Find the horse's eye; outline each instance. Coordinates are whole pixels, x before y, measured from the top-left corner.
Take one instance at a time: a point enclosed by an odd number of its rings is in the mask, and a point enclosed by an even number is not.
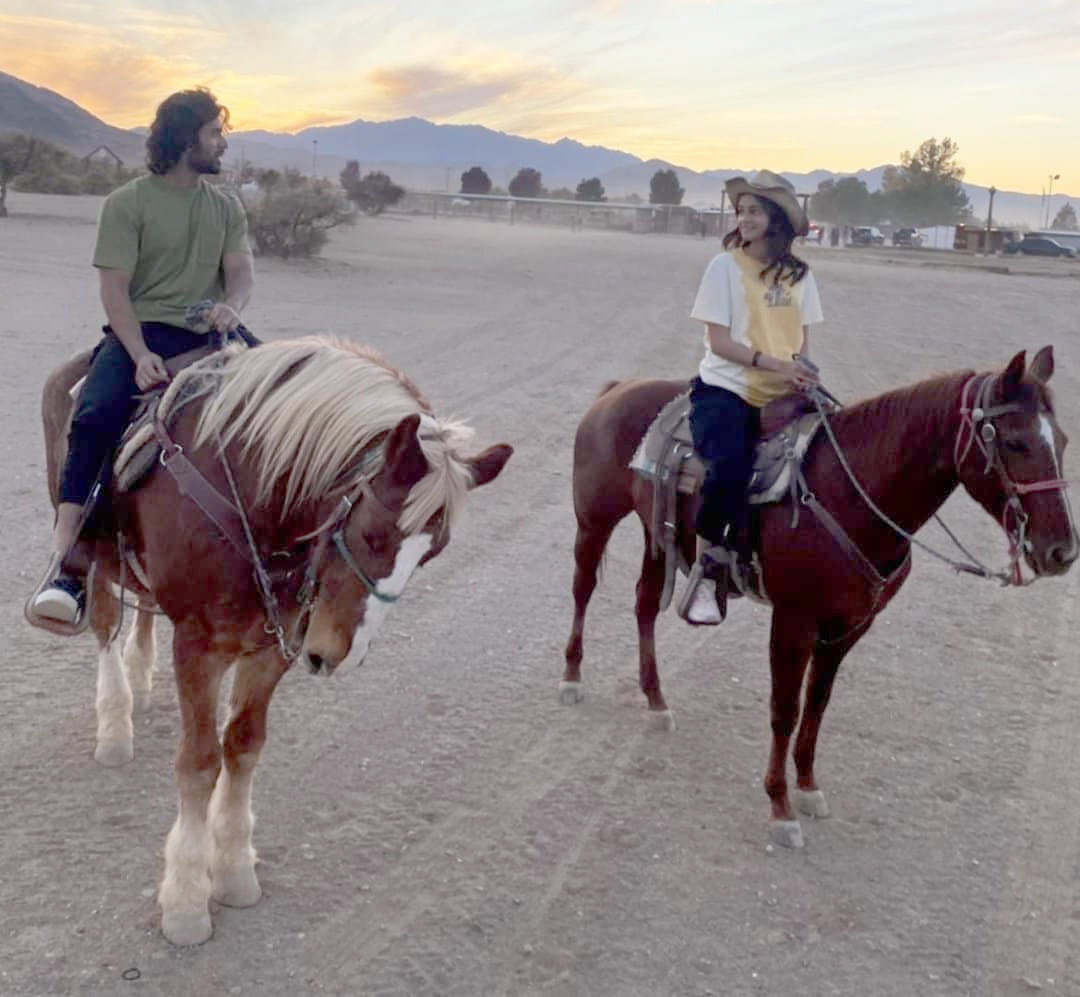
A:
[[[1003,446],[1007,452],[1018,455],[1026,455],[1029,451],[1027,445],[1021,441],[1011,440],[1003,440]]]

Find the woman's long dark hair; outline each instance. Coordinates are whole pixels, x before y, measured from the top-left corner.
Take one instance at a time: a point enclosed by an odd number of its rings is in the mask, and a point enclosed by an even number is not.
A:
[[[147,164],[151,172],[158,175],[165,174],[177,164],[185,151],[195,145],[201,128],[220,117],[225,127],[230,117],[227,108],[220,104],[206,87],[177,92],[165,99],[159,106],[146,143],[147,151]]]
[[[775,203],[764,197],[758,197],[759,201],[764,207],[768,216],[768,222],[765,236],[768,259],[767,264],[760,274],[762,280],[766,282],[771,271],[774,285],[786,278],[792,285],[799,282],[809,270],[808,264],[792,254],[791,247],[795,237],[794,229],[786,213]],[[737,227],[725,236],[722,243],[725,248],[736,246],[743,249],[748,244],[742,238]]]

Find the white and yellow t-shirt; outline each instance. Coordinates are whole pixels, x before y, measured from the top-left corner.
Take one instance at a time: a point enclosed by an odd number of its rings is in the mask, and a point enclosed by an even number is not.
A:
[[[777,358],[789,360],[804,347],[803,326],[823,322],[823,316],[817,287],[812,272],[808,271],[797,284],[785,279],[778,284],[773,283],[775,271],[771,271],[766,282],[759,276],[765,264],[750,257],[740,247],[713,257],[703,276],[691,314],[692,319],[729,327],[733,341]],[[699,368],[699,376],[704,383],[724,388],[738,395],[751,405],[758,407],[791,392],[790,386],[775,373],[726,360],[711,352],[707,328],[704,336],[705,354]]]

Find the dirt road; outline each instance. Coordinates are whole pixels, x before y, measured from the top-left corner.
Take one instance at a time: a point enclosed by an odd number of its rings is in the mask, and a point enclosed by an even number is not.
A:
[[[375,344],[419,382],[439,412],[466,417],[477,429],[477,447],[508,440],[517,452],[498,482],[478,492],[449,549],[416,577],[361,671],[328,682],[291,672],[278,690],[256,783],[256,838],[264,897],[255,909],[214,911],[215,937],[199,949],[175,950],[159,935],[154,898],[164,836],[176,813],[172,766],[177,724],[166,623],[158,624],[161,657],[151,713],[137,722],[135,761],[115,771],[93,763],[94,642],[53,638],[23,623],[21,604],[45,564],[49,523],[37,402],[47,371],[96,337],[100,319],[90,259],[96,200],[15,196],[0,230],[3,526],[0,536],[0,628],[8,648],[0,696],[0,994],[517,995],[1003,995],[1080,993],[1080,809],[1077,597],[1080,571],[1015,592],[954,574],[918,552],[911,580],[844,664],[822,734],[817,769],[835,816],[807,824],[802,852],[767,848],[767,801],[760,782],[768,751],[767,609],[738,603],[719,631],[692,630],[669,613],[657,627],[662,681],[678,725],[674,733],[648,732],[637,678],[633,596],[641,533],[629,520],[616,533],[586,631],[583,704],[561,707],[556,690],[571,613],[570,451],[575,424],[605,380],[631,376],[690,376],[700,356],[700,331],[686,316],[713,241],[384,216],[336,234],[322,261],[262,262],[249,324],[266,338],[329,330]],[[1080,315],[1076,280],[887,264],[858,253],[810,249],[829,319],[813,346],[828,387],[849,401],[948,369],[1001,367],[1017,349],[1055,344],[1060,423],[1080,440]],[[946,504],[946,519],[984,560],[1003,564],[1005,544],[996,526],[963,495]]]

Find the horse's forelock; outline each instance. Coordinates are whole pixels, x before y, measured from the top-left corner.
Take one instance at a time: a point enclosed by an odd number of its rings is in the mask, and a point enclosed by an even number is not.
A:
[[[402,525],[406,532],[416,532],[441,506],[454,516],[470,483],[470,469],[456,455],[456,447],[468,437],[468,428],[457,422],[436,420],[414,382],[372,349],[332,337],[313,337],[268,343],[254,350],[232,353],[213,375],[215,389],[204,403],[196,433],[195,446],[217,437],[225,445],[238,440],[243,457],[251,460],[258,479],[256,503],[267,503],[279,485],[284,482],[283,517],[297,506],[330,494],[382,436],[410,414],[421,414],[420,445],[431,469],[407,499]],[[370,473],[375,473],[382,462],[376,453]]]

